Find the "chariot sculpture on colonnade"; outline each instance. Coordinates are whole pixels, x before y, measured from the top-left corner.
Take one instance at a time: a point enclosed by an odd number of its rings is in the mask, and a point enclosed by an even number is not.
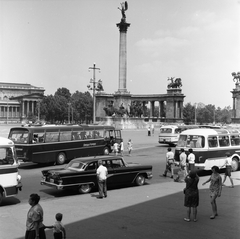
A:
[[[176,78],[175,80],[175,77],[170,77],[172,78],[168,78],[168,81],[172,81],[168,84],[167,88],[168,86],[168,89],[173,88],[181,88],[182,87],[182,83],[181,78]]]

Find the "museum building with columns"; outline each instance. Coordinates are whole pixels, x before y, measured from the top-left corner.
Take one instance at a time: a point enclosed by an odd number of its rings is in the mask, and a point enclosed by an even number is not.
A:
[[[0,123],[9,123],[7,122],[15,123],[20,122],[28,117],[29,114],[38,115],[40,101],[43,99],[45,89],[41,87],[32,86],[31,84],[23,83],[10,83],[0,82]]]

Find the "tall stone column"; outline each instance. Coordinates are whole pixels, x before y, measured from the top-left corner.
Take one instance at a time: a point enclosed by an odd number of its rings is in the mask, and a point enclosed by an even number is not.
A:
[[[127,24],[125,20],[121,20],[121,22],[117,24],[117,26],[119,29],[120,33],[119,52],[119,81],[118,92],[116,93],[123,94],[129,93],[127,91],[127,30],[130,25],[128,22]]]

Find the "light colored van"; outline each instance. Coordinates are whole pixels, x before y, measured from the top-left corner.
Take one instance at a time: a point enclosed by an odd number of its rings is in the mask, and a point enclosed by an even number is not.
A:
[[[15,196],[22,187],[21,181],[21,177],[18,172],[18,163],[14,145],[13,141],[10,140],[6,138],[0,137],[0,204],[1,204],[4,198],[7,197]]]

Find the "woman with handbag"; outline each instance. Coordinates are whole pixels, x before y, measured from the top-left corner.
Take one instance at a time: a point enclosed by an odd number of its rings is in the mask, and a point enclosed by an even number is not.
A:
[[[199,178],[195,171],[192,170],[189,174],[185,179],[186,184],[186,188],[184,190],[185,197],[184,202],[184,206],[187,207],[187,217],[183,219],[187,222],[189,222],[192,220],[190,219],[191,213],[191,208],[193,212],[193,221],[196,222],[197,220],[197,208],[199,204],[199,193],[198,186]]]

